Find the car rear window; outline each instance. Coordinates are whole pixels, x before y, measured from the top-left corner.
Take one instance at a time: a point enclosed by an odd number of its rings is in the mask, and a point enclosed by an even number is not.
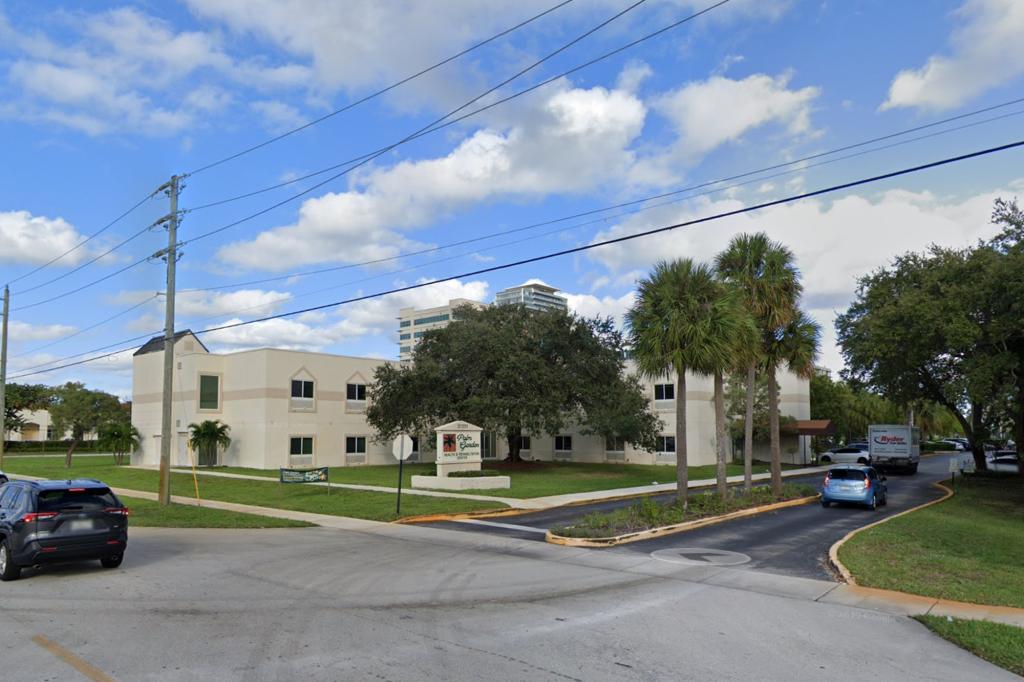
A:
[[[865,475],[863,471],[854,469],[834,469],[829,471],[829,477],[833,480],[859,480],[861,481],[865,479]]]
[[[120,506],[112,492],[107,488],[91,488],[83,490],[49,490],[40,492],[38,496],[38,511],[42,512],[49,511],[58,511],[71,507],[88,511]]]

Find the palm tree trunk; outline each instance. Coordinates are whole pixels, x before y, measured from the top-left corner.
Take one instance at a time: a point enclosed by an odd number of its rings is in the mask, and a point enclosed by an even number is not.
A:
[[[714,373],[714,393],[717,463],[716,472],[717,494],[724,500],[727,495],[727,471],[726,467],[727,451],[723,378],[721,370]]]
[[[746,394],[746,405],[744,431],[744,492],[749,493],[752,486],[753,433],[754,421],[754,409],[756,382],[756,365],[752,362],[747,371]]]
[[[775,366],[768,366],[768,402],[770,441],[770,454],[771,486],[773,495],[778,496],[782,494],[781,460],[779,422],[778,387],[776,380],[776,370]]]
[[[677,467],[677,499],[682,505],[685,512],[687,508],[688,500],[688,471],[687,448],[686,409],[687,402],[686,395],[686,379],[684,370],[677,370],[676,408],[676,427],[675,431]]]

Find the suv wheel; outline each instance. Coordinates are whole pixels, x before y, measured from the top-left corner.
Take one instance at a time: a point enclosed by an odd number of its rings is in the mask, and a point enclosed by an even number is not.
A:
[[[858,458],[857,463],[862,465],[866,465],[868,464],[868,460],[864,458]]]
[[[831,457],[827,456],[823,456],[820,458],[820,462],[824,464],[828,464],[832,462],[832,461]]]
[[[21,567],[15,564],[11,554],[9,541],[5,537],[0,544],[0,580],[5,581],[9,581],[19,579],[21,572]]]
[[[123,554],[116,554],[104,557],[100,559],[101,565],[105,568],[116,568],[120,566],[123,560]]]
[[[871,499],[869,503],[869,509],[873,511],[877,509],[878,503],[878,498],[877,494],[874,494]]]

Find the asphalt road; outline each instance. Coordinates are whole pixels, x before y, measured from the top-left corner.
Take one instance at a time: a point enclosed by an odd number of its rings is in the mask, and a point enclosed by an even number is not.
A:
[[[817,504],[794,507],[706,527],[692,531],[595,551],[645,555],[663,549],[683,546],[741,553],[751,558],[744,567],[786,575],[820,579],[833,579],[832,570],[828,567],[827,554],[832,544],[854,529],[923,503],[942,494],[931,483],[948,477],[948,455],[923,458],[917,475],[888,474],[888,505],[875,511],[851,506],[833,506],[826,509]],[[431,525],[450,529],[542,541],[547,528],[569,525],[586,514],[631,505],[633,500],[617,500],[607,502],[558,508],[524,515],[500,517],[476,522],[445,522]],[[822,475],[786,480],[820,486]],[[658,495],[658,499],[668,500],[672,495]]]
[[[478,534],[382,524],[362,533],[325,528],[252,530],[133,529],[123,567],[107,571],[94,562],[27,572],[23,580],[0,584],[0,679],[11,680],[364,680],[822,680],[1011,680],[1015,677],[942,640],[910,618],[831,598],[840,588],[833,583],[775,576],[756,571],[678,565],[637,554],[598,552]]]

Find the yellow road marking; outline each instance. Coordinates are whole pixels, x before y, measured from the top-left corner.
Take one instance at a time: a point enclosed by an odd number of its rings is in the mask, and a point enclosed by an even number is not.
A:
[[[115,682],[113,678],[107,675],[94,666],[70,651],[50,640],[42,635],[36,635],[32,637],[32,641],[62,660],[84,676],[95,682]]]

